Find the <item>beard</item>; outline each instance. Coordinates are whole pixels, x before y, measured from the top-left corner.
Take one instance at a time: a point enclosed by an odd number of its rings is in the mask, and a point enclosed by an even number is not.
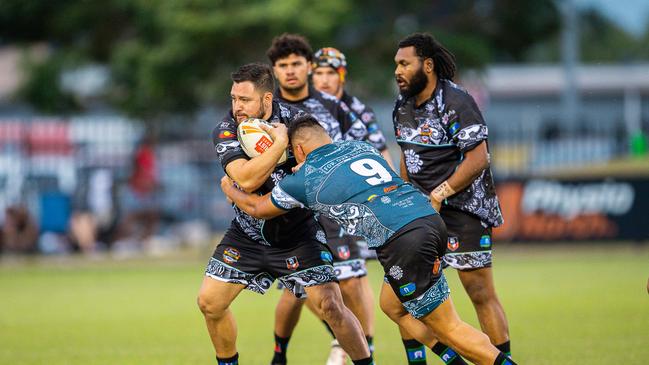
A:
[[[406,99],[417,95],[423,91],[426,87],[428,82],[426,75],[423,70],[423,67],[420,67],[408,83],[404,88],[400,88],[400,92],[402,96]]]
[[[266,113],[266,109],[263,103],[263,100],[260,100],[260,106],[257,112],[253,113],[238,113],[234,116],[239,123],[247,119],[252,118],[263,119]]]

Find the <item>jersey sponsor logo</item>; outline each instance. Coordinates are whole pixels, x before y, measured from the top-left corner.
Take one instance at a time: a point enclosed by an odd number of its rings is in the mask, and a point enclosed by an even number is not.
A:
[[[489,235],[482,235],[480,239],[480,247],[483,248],[487,248],[491,247],[491,239]]]
[[[238,250],[234,248],[230,247],[228,247],[224,249],[223,258],[225,262],[230,264],[231,263],[237,262],[240,258],[240,254]]]
[[[333,262],[333,258],[330,252],[325,251],[321,251],[321,252],[320,256],[322,260],[329,263]]]
[[[288,269],[291,270],[296,270],[299,266],[300,265],[297,257],[296,256],[292,256],[292,257],[286,259],[286,264]]]
[[[388,274],[396,280],[400,280],[403,276],[403,271],[400,267],[395,265],[390,268]]]
[[[393,185],[389,186],[383,189],[384,193],[389,193],[397,189],[398,186],[396,185]]]
[[[262,153],[266,150],[272,145],[272,141],[268,138],[266,136],[262,136],[257,142],[255,145],[255,150],[260,153]]]
[[[216,150],[218,154],[220,154],[224,153],[229,149],[231,149],[236,148],[240,146],[240,144],[237,139],[233,141],[222,142],[218,144],[217,143]]]
[[[223,139],[234,138],[235,138],[235,136],[232,132],[228,131],[223,131],[219,134],[219,138]]]
[[[348,246],[346,245],[342,245],[337,248],[337,253],[339,258],[343,260],[345,260],[349,258],[351,254]]]
[[[457,237],[448,237],[447,246],[448,249],[452,251],[456,251],[459,247],[459,241]]]
[[[411,282],[408,283],[399,287],[399,291],[402,297],[403,296],[409,296],[414,294],[416,289],[416,287],[415,283]]]

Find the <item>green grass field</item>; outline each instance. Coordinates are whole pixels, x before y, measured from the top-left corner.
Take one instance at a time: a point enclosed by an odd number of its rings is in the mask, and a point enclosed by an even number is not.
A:
[[[213,364],[213,353],[202,318],[195,304],[195,299],[208,253],[171,258],[113,260],[51,259],[0,261],[0,364],[107,364]],[[496,284],[510,321],[513,355],[520,364],[649,364],[649,296],[646,285],[649,274],[649,247],[611,244],[596,246],[559,246],[524,248],[517,246],[503,246],[496,251],[495,264]],[[279,292],[274,290],[266,296],[245,292],[238,298],[233,307],[239,326],[238,345],[242,364],[265,365],[270,361],[273,345],[272,335],[273,311]],[[328,352],[329,336],[321,324],[306,310],[291,342],[288,355],[291,365],[324,364]],[[376,359],[379,365],[405,364],[397,329],[377,308]],[[460,316],[476,326],[475,314],[453,271],[447,273]],[[378,289],[382,275],[378,263],[371,262],[371,282]],[[440,360],[429,354],[428,364],[443,364]]]

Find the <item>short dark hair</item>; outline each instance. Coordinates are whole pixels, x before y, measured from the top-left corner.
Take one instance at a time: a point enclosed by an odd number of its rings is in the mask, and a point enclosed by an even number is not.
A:
[[[398,48],[414,47],[417,55],[422,61],[428,58],[432,58],[434,65],[434,70],[438,78],[452,80],[455,74],[457,69],[455,61],[455,56],[431,35],[427,33],[414,33],[399,41]]]
[[[274,82],[272,70],[268,65],[261,63],[250,63],[241,66],[235,71],[231,73],[231,78],[233,82],[238,83],[248,81],[253,82],[255,89],[264,92],[274,92]]]
[[[305,114],[300,116],[293,120],[288,129],[287,133],[291,142],[299,133],[300,133],[306,129],[315,129],[318,131],[327,134],[326,130],[322,126],[311,114]]]
[[[283,33],[283,34],[274,38],[270,47],[266,53],[272,65],[274,65],[277,60],[287,57],[292,54],[305,57],[308,62],[311,62],[313,57],[313,52],[311,47],[306,38],[300,35],[296,34]]]

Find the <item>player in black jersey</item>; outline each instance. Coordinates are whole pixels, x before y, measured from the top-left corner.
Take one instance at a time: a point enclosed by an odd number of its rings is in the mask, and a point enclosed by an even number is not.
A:
[[[496,294],[491,266],[491,229],[503,223],[492,175],[487,142],[488,130],[483,118],[474,100],[467,92],[452,81],[456,68],[454,56],[429,34],[416,33],[404,38],[399,44],[395,59],[395,78],[400,91],[393,113],[393,120],[397,141],[402,149],[401,176],[429,196],[435,209],[439,211],[448,229],[447,251],[444,260],[446,264],[457,269],[459,277],[476,310],[481,327],[494,345],[504,353],[510,354],[510,344],[507,318]],[[433,351],[442,356],[452,350],[439,343],[433,347]]]
[[[308,295],[311,302],[335,333],[341,344],[352,357],[354,364],[373,364],[372,359],[359,322],[349,310],[344,306],[331,261],[331,255],[325,245],[325,235],[311,213],[303,209],[296,210],[283,217],[266,220],[254,218],[235,207],[236,216],[208,263],[198,298],[198,304],[203,314],[220,365],[238,365],[238,355],[236,344],[236,323],[228,307],[243,289],[264,293],[276,278],[296,296]],[[260,118],[275,124],[277,130],[286,132],[286,127],[300,115],[305,115],[302,111],[274,102],[272,93],[274,85],[271,68],[262,64],[249,64],[241,67],[232,74],[233,85],[231,90],[232,108],[214,130],[212,135],[217,154],[225,172],[244,191],[263,194],[268,192],[291,171],[296,164],[294,157],[290,154],[288,161],[281,165],[276,165],[289,144],[287,138],[271,133],[274,143],[261,156],[250,158],[243,152],[237,138],[237,124],[248,118]]]
[[[357,114],[346,104],[339,101],[335,96],[318,91],[310,85],[308,76],[312,71],[312,50],[307,40],[301,36],[292,34],[284,34],[275,38],[267,53],[279,86],[274,94],[277,100],[302,110],[314,116],[334,141],[345,140],[362,140],[371,144],[389,158],[384,136],[373,118],[363,118]],[[338,225],[327,218],[323,217],[319,220],[326,232],[328,245],[333,254],[336,273],[341,285],[344,301],[360,320],[371,348],[373,339],[373,313],[372,308],[373,296],[365,278],[367,272],[359,245],[361,238],[344,235]],[[285,292],[279,302],[276,310],[275,333],[276,345],[272,365],[286,365],[286,349],[291,335],[297,323],[303,303]],[[341,364],[344,360],[344,353],[340,352],[334,339],[328,364]]]

